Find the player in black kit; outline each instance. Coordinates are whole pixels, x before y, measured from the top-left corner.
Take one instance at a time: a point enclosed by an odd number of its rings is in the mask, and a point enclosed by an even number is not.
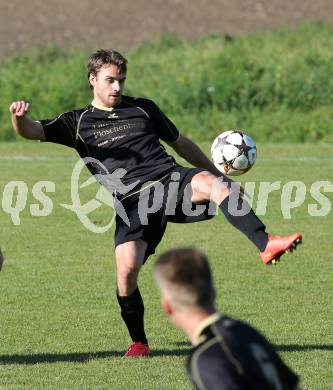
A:
[[[83,159],[89,157],[88,168],[114,195],[117,213],[115,239],[115,252],[117,275],[117,295],[122,317],[133,341],[125,356],[144,356],[150,353],[144,329],[144,306],[137,284],[138,275],[143,262],[154,252],[164,233],[168,221],[175,222],[193,222],[211,218],[214,214],[211,209],[211,202],[217,205],[230,223],[245,234],[259,249],[261,257],[266,264],[275,262],[286,250],[295,246],[301,239],[301,234],[293,234],[285,237],[271,236],[266,233],[264,224],[259,220],[243,198],[236,195],[236,205],[238,209],[248,208],[247,212],[240,215],[230,210],[229,204],[233,193],[230,188],[231,180],[223,176],[199,148],[187,138],[181,135],[175,126],[151,100],[124,96],[123,93],[127,70],[127,60],[118,52],[111,50],[99,50],[89,58],[87,69],[89,85],[93,93],[93,101],[87,107],[66,112],[54,119],[35,121],[28,117],[29,103],[22,101],[13,102],[10,106],[13,128],[25,138],[62,144],[75,149]],[[183,168],[166,151],[160,141],[166,142],[181,156],[197,168]]]
[[[249,325],[221,314],[217,313],[215,306],[215,293],[209,264],[205,255],[193,248],[181,248],[166,252],[159,257],[154,267],[154,275],[162,295],[161,303],[164,310],[174,324],[185,332],[194,347],[187,362],[188,375],[197,389],[204,390],[293,390],[299,389],[297,376],[286,366],[274,350],[273,346],[257,331]]]

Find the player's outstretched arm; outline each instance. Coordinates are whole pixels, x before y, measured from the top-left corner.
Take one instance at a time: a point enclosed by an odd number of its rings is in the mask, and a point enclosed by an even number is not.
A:
[[[178,154],[191,164],[196,167],[203,168],[210,172],[218,177],[223,177],[223,181],[226,183],[233,183],[233,180],[228,177],[218,170],[215,166],[198,146],[188,138],[184,136],[180,135],[176,141],[168,143]],[[234,188],[235,192],[237,190],[242,195],[246,194],[244,190],[240,185],[234,184]]]
[[[22,101],[15,101],[10,105],[9,110],[11,114],[11,118],[13,127],[18,134],[25,138],[33,140],[39,140],[44,141],[45,139],[43,128],[40,122],[32,120],[26,115],[29,109],[30,105],[28,102]]]
[[[222,176],[222,174],[214,165],[199,147],[193,142],[185,136],[180,135],[178,139],[174,142],[170,142],[169,145],[176,151],[178,155],[182,157],[191,164],[196,167],[203,168],[217,176]]]

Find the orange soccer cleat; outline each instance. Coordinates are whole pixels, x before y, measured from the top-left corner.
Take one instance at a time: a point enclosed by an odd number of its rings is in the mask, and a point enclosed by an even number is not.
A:
[[[287,236],[275,236],[269,235],[267,246],[263,252],[260,252],[260,256],[266,265],[270,264],[275,264],[283,254],[294,250],[298,244],[300,244],[302,240],[302,235],[299,233],[295,233]]]
[[[129,357],[133,358],[140,357],[145,357],[149,356],[150,352],[149,346],[148,345],[138,341],[139,342],[133,342],[129,347],[127,351],[124,356],[125,357]]]

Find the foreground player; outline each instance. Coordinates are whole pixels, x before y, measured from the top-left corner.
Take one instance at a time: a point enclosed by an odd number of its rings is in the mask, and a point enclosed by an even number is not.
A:
[[[210,390],[216,389],[223,390],[296,390],[298,386],[298,378],[282,361],[274,350],[272,345],[257,331],[248,325],[226,316],[217,313],[215,306],[215,290],[213,284],[210,267],[206,256],[197,250],[189,247],[169,251],[161,255],[154,266],[154,275],[161,292],[161,303],[164,310],[174,324],[185,332],[194,347],[188,360],[187,365],[188,374],[196,388]]]
[[[127,70],[127,60],[118,52],[111,50],[100,50],[90,56],[87,68],[89,85],[93,93],[93,102],[86,107],[67,112],[51,120],[33,121],[26,114],[29,109],[29,103],[22,101],[13,102],[10,107],[13,127],[22,136],[29,139],[58,143],[76,149],[80,156],[93,158],[101,164],[86,164],[91,173],[100,176],[104,174],[101,163],[110,175],[117,171],[126,172],[117,191],[112,190],[115,196],[120,202],[130,223],[128,225],[118,214],[116,219],[115,250],[117,277],[117,296],[121,311],[121,315],[128,329],[133,342],[127,351],[126,356],[142,356],[150,354],[144,328],[144,306],[137,283],[139,271],[145,260],[151,255],[162,238],[168,221],[177,222],[193,222],[213,218],[209,215],[208,204],[212,201],[218,205],[229,222],[247,236],[259,250],[262,260],[267,264],[273,263],[287,250],[295,246],[301,239],[300,233],[284,237],[268,236],[262,223],[250,208],[245,215],[239,216],[229,211],[230,180],[223,176],[224,181],[217,179],[222,175],[200,149],[193,142],[181,135],[176,127],[159,109],[151,100],[124,96],[123,93]],[[151,189],[159,186],[165,194],[172,194],[169,198],[173,199],[173,215],[166,215],[170,205],[164,195],[159,208],[149,214],[143,224],[138,205],[144,203],[147,209],[152,199]],[[165,141],[182,157],[197,168],[183,168],[165,150],[159,140]],[[183,210],[190,210],[203,203],[208,207],[199,215],[186,215]],[[239,210],[247,203],[237,195],[237,203]],[[124,193],[123,188],[130,188],[129,193]]]

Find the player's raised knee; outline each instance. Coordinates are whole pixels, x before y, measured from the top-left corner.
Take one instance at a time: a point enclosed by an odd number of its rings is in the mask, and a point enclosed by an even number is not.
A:
[[[230,194],[230,190],[227,183],[221,178],[207,171],[203,171],[194,176],[192,180],[192,186],[193,192],[192,201],[195,202],[205,201],[212,200],[219,204]]]

